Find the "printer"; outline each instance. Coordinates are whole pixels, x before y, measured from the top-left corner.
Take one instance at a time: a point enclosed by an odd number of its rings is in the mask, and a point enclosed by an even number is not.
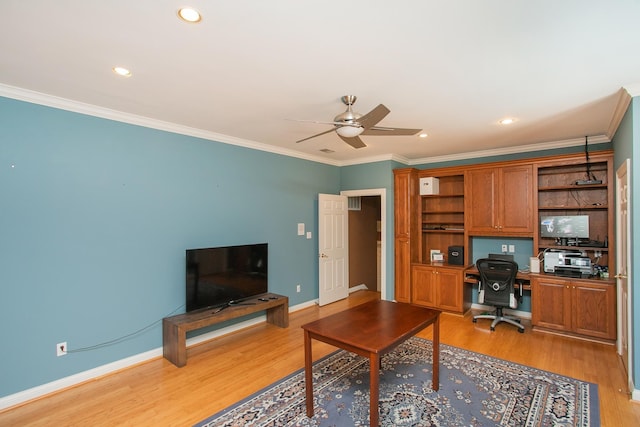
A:
[[[554,274],[559,276],[583,278],[592,276],[594,272],[592,262],[590,258],[583,255],[580,251],[560,250],[549,250],[544,253],[544,272]]]

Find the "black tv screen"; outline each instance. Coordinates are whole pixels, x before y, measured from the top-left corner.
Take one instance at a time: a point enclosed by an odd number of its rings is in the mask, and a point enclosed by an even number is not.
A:
[[[268,244],[264,243],[243,245],[195,249],[186,249],[186,312],[206,308],[220,307],[264,293],[268,292]]]

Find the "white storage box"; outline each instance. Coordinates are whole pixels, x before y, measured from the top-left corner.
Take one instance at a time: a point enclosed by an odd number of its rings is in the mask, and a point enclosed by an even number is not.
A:
[[[419,191],[420,195],[435,195],[439,194],[439,179],[435,177],[424,177],[419,179],[419,187],[420,187]]]

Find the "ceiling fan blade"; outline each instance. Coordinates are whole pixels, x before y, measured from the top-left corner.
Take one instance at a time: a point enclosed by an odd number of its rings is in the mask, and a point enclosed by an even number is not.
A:
[[[414,135],[423,130],[421,129],[394,128],[388,127],[379,127],[375,126],[365,130],[362,134],[365,135],[389,136],[398,135]]]
[[[382,104],[380,104],[368,113],[364,115],[357,120],[360,125],[366,129],[373,127],[385,117],[390,113],[390,110]]]
[[[342,140],[353,147],[357,149],[366,147],[366,145],[358,136],[352,137],[344,137],[338,134],[337,134]]]
[[[317,137],[335,131],[335,128],[333,128],[328,130],[311,136],[297,141],[295,142],[298,143]]]

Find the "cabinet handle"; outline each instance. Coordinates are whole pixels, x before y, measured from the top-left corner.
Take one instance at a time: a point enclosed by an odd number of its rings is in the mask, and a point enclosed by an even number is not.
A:
[[[616,274],[614,277],[614,278],[619,279],[626,279],[629,277],[625,274]]]

